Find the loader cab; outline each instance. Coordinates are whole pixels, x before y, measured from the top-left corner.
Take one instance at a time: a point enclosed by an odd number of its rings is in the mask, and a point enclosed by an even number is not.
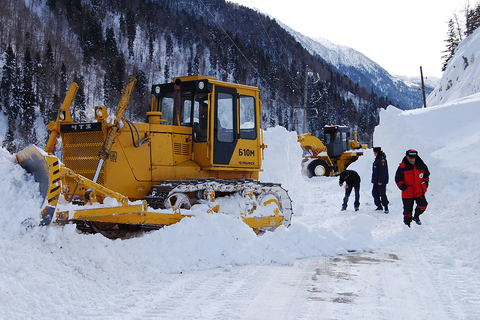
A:
[[[345,151],[349,150],[350,128],[345,126],[330,125],[332,126],[324,126],[325,141],[325,145],[327,149],[327,153],[329,157],[336,157],[341,155]]]
[[[157,123],[190,128],[194,161],[204,168],[219,170],[221,166],[236,167],[259,171],[261,166],[262,141],[259,133],[261,126],[261,105],[258,88],[219,81],[217,79],[198,75],[175,78],[174,82],[152,86],[152,93],[154,97],[149,117],[158,116]]]

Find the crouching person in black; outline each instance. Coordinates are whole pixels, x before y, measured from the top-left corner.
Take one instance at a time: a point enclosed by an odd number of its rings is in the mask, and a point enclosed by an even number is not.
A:
[[[355,211],[359,211],[360,199],[360,185],[361,179],[357,172],[353,170],[345,170],[340,173],[339,182],[340,187],[345,183],[345,195],[343,199],[342,209],[340,210],[344,211],[346,210],[349,197],[353,188],[355,191],[355,198],[354,205]]]

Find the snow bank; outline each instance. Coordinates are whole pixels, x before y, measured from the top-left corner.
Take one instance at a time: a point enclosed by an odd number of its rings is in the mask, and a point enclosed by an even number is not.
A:
[[[427,98],[427,106],[434,106],[448,103],[480,92],[480,28],[477,28],[472,34],[464,39],[457,48],[454,56],[450,60],[439,84]]]
[[[375,144],[382,146],[389,157],[389,171],[391,182],[394,182],[394,175],[399,164],[408,149],[412,148],[418,151],[420,156],[428,166],[431,173],[429,189],[427,195],[429,206],[423,218],[432,228],[427,231],[431,238],[440,243],[453,242],[453,246],[448,245],[451,249],[450,255],[464,264],[480,268],[480,233],[474,231],[480,224],[480,159],[479,155],[480,145],[480,131],[478,124],[480,117],[480,95],[477,94],[439,106],[402,112],[395,108],[391,107],[381,112],[381,125],[376,128],[374,135]]]

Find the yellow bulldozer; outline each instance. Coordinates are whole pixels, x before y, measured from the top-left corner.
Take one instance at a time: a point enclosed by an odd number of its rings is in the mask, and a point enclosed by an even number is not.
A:
[[[44,150],[32,145],[16,154],[19,164],[34,176],[40,187],[40,191],[45,200],[41,210],[41,225],[75,223],[77,228],[83,232],[100,233],[109,238],[119,238],[173,224],[186,217],[202,213],[225,213],[241,219],[257,233],[272,230],[281,225],[289,226],[291,222],[292,204],[287,192],[279,183],[267,183],[258,181],[264,149],[262,123],[262,106],[257,87],[224,82],[214,78],[198,75],[173,78],[173,82],[153,85],[151,109],[146,113],[149,123],[134,123],[123,116],[136,81],[130,76],[114,115],[108,115],[106,106],[95,106],[93,122],[74,123],[69,110],[78,89],[76,83],[71,84],[56,120],[49,124],[50,138]],[[62,139],[61,161],[53,154],[58,135]]]
[[[354,131],[354,139],[351,139],[350,129],[348,126],[330,125],[323,128],[326,139],[325,144],[318,138],[308,133],[298,135],[298,141],[303,149],[302,172],[309,177],[320,176],[337,176],[351,164],[363,155],[363,151],[357,150],[367,149],[368,144],[360,144],[357,140],[357,133]]]

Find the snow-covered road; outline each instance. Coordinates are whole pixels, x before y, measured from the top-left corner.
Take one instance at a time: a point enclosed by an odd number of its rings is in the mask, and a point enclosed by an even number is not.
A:
[[[361,196],[362,207],[358,213],[351,209],[341,213],[339,209],[344,190],[338,186],[336,178],[316,178],[305,181],[311,191],[310,196],[322,198],[323,207],[331,210],[319,210],[317,201],[306,202],[303,214],[295,217],[295,223],[308,225],[313,228],[321,226],[342,230],[341,225],[346,226],[356,217],[363,215],[373,217],[378,223],[374,237],[388,238],[400,233],[408,238],[371,251],[300,259],[289,265],[270,265],[233,267],[229,266],[207,270],[164,275],[153,281],[136,285],[126,284],[120,292],[114,292],[98,301],[91,300],[92,307],[87,313],[83,306],[68,306],[75,318],[116,319],[343,319],[478,319],[480,303],[480,279],[476,268],[456,265],[454,259],[449,257],[448,249],[441,241],[437,241],[428,218],[422,226],[413,225],[411,230],[403,226],[401,208],[393,188],[388,192],[392,202],[390,214],[374,212],[368,183],[364,183]],[[436,204],[432,204],[430,215],[434,213]]]

